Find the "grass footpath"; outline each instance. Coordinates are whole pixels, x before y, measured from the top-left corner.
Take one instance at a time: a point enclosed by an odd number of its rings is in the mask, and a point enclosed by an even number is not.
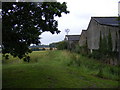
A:
[[[118,73],[117,73],[119,68],[116,66],[105,65],[101,63],[98,61],[91,59],[89,59],[80,55],[66,51],[61,51],[55,50],[57,51],[37,51],[30,54],[31,58],[31,59],[30,63],[26,63],[21,60],[17,59],[19,58],[12,58],[11,56],[9,60],[6,60],[3,58],[2,72],[3,70],[3,84],[2,82],[3,88],[117,88],[118,86],[118,79],[119,81]]]

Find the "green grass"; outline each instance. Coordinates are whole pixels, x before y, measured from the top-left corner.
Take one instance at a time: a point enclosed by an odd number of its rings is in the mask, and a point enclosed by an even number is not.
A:
[[[18,58],[14,58],[10,57],[10,59],[6,61],[5,61],[4,57],[3,60],[4,64],[3,65],[3,88],[114,88],[118,87],[118,77],[117,73],[118,71],[118,67],[114,66],[107,65],[103,64],[98,61],[91,59],[89,59],[80,55],[66,51],[41,51],[37,52],[37,51],[30,54],[31,58],[31,59],[30,63],[26,63],[21,60],[18,60]]]

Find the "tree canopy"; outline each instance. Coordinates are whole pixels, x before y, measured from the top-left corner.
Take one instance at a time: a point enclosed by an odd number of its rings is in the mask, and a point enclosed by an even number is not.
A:
[[[57,2],[41,2],[37,3],[29,2],[3,2],[2,5],[2,42],[2,52],[5,56],[6,53],[9,53],[15,57],[18,56],[20,59],[24,57],[26,61],[28,57],[28,59],[30,58],[26,55],[32,51],[27,47],[31,45],[29,44],[34,44],[38,45],[40,42],[39,38],[40,39],[39,35],[44,32],[47,31],[51,32],[52,34],[57,33],[57,34],[60,33],[60,30],[58,30],[58,21],[54,19],[55,16],[59,17],[63,16],[60,14],[64,13],[66,14],[70,12],[67,9],[66,3],[64,1],[63,3]]]

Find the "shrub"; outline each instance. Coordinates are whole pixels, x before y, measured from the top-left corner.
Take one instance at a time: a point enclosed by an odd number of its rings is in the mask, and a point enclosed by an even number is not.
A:
[[[80,53],[81,49],[81,48],[78,44],[74,46],[76,47],[73,49],[71,50],[76,53]]]
[[[99,59],[98,60],[102,58],[103,56],[104,55],[97,50],[94,50],[93,53],[90,54],[91,57],[95,59]]]
[[[57,49],[60,50],[68,49],[68,42],[66,41],[60,41],[62,42],[58,42],[57,45]]]
[[[78,44],[77,43],[75,47],[72,51],[76,53],[81,54],[84,56],[87,56],[88,54],[88,49],[86,45],[82,46],[78,46],[80,45]]]
[[[118,77],[119,73],[118,74],[119,70],[119,67],[117,66],[113,66],[104,64],[99,61],[94,60],[96,59],[91,59],[87,57],[85,57],[75,53],[72,53],[69,55],[70,59],[67,65],[69,66],[73,66],[78,67],[81,72],[84,73],[85,73],[97,76],[101,78],[109,79],[114,80],[119,80],[119,75]],[[99,56],[94,56],[95,58],[98,57],[96,58],[100,57],[99,54],[99,52],[98,51],[94,51],[94,54],[92,55],[96,55],[95,54]]]

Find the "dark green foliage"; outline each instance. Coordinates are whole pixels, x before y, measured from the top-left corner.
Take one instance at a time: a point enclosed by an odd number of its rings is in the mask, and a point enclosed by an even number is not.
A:
[[[107,39],[104,35],[103,38],[100,31],[100,37],[99,48],[99,52],[104,55],[107,51],[108,44],[107,43]]]
[[[5,59],[9,59],[9,55],[5,55]]]
[[[112,39],[110,31],[109,30],[108,41],[108,49],[107,47],[108,51],[108,56],[111,57],[113,53],[112,52],[112,47],[113,47],[112,43]]]
[[[77,43],[75,47],[72,51],[74,52],[77,53],[84,55],[87,55],[87,47],[85,46],[79,46]]]
[[[57,43],[52,43],[48,45],[50,46],[48,47],[55,48],[57,47]]]
[[[116,59],[118,59],[117,43],[117,39],[116,41],[116,44],[114,52],[112,49],[113,49],[112,40],[111,32],[109,30],[108,36],[103,35],[103,37],[100,31],[100,35],[99,48],[98,50],[93,50],[93,53],[87,55],[88,57],[103,61],[103,62],[112,64],[116,63]],[[117,38],[117,35],[116,36]],[[100,72],[101,74],[101,71]]]
[[[77,44],[76,44],[74,49],[72,51],[76,53],[80,53],[81,51],[81,47]]]
[[[40,40],[39,34],[40,36],[42,32],[49,31],[53,34],[56,33],[60,33],[60,30],[58,30],[58,22],[53,18],[56,16],[61,17],[61,13],[69,13],[69,11],[67,11],[67,7],[65,2],[61,4],[62,3],[56,2],[42,2],[38,3],[26,2],[22,3],[12,2],[3,2],[2,5],[2,31],[3,29],[2,34],[2,53],[4,54],[9,53],[15,57],[19,57],[20,59],[24,57],[27,59],[26,57],[28,53],[32,52],[31,51],[28,47],[31,45],[29,44],[34,44],[38,45],[40,43],[39,38]]]
[[[86,38],[86,43],[82,46],[81,46],[78,44],[76,44],[74,50],[73,48],[73,52],[82,54],[83,55],[87,55],[88,53],[88,51],[87,40]]]
[[[103,78],[104,76],[104,72],[103,74],[104,68],[104,66],[102,64],[100,67],[99,65],[97,76]]]
[[[75,66],[74,67],[80,68],[78,69],[83,73],[87,73],[95,76],[101,78],[108,79],[119,80],[119,67],[118,66],[114,66],[108,65],[105,64],[100,61],[96,61],[96,59],[89,58],[85,56],[79,54],[73,53],[72,54],[68,56],[70,57],[68,64],[67,62],[67,66],[71,67]]]
[[[74,65],[75,66],[79,66],[83,69],[82,70],[87,72],[88,73],[92,71],[92,72],[97,71],[95,75],[95,73],[92,73],[96,76],[100,77],[101,78],[110,79],[111,78],[112,79],[119,80],[119,67],[117,66],[105,65],[107,64],[100,63],[102,61],[96,61],[96,58],[95,61],[91,61],[95,59],[92,59],[82,56],[81,56],[77,58],[74,56],[75,57],[70,57],[72,58],[69,63],[68,65],[70,66]],[[96,63],[94,62],[99,62],[99,64],[98,63],[94,64]],[[94,51],[97,53],[100,53],[96,51]],[[86,59],[84,58],[88,58]]]
[[[100,32],[100,36],[99,45],[99,49],[101,49],[102,45],[102,41],[101,30]]]
[[[26,62],[29,62],[30,60],[30,56],[26,56],[25,58],[22,59]]]
[[[81,47],[82,53],[84,55],[88,55],[88,48],[87,39],[86,37],[86,42],[84,46]]]
[[[60,50],[68,49],[68,42],[66,41],[60,41],[62,42],[58,42],[57,45],[57,49]]]
[[[95,50],[94,49],[93,53],[89,54],[89,57],[91,57],[98,60],[102,58],[103,57],[103,53],[99,52],[101,51]]]
[[[117,51],[118,47],[118,35],[116,31],[116,35],[115,46],[115,51]]]
[[[102,68],[100,68],[98,73],[97,76],[103,78],[103,72]]]
[[[115,45],[115,49],[113,53],[113,55],[114,57],[118,57],[119,54],[118,49],[118,35],[116,31],[116,36]],[[118,59],[119,58],[117,58],[117,59]]]
[[[99,45],[99,49],[95,51],[93,51],[93,55],[95,52],[96,56],[94,58],[100,59],[105,58],[107,52],[108,42],[107,44],[107,39],[104,35],[102,38],[101,32],[100,30],[100,38]]]

